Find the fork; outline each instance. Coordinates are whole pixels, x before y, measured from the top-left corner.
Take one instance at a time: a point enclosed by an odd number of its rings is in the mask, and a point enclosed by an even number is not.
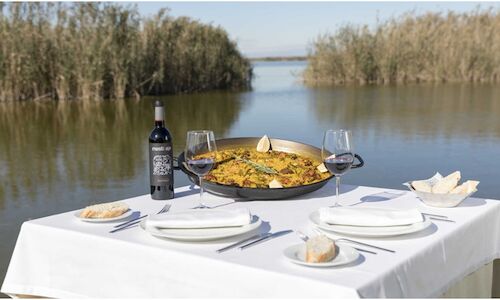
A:
[[[147,214],[145,215],[144,215],[128,221],[124,223],[114,226],[116,229],[110,231],[109,233],[113,233],[119,231],[130,228],[134,225],[138,224],[140,221],[142,219],[148,216]],[[156,214],[162,214],[168,212],[171,206],[171,204],[167,204]]]
[[[422,215],[426,216],[430,219],[432,220],[443,221],[447,222],[456,223],[455,221],[448,218],[447,216],[434,214],[428,213],[423,213],[422,211]]]
[[[295,231],[299,237],[301,239],[305,242],[307,242],[309,240],[309,236],[308,236],[302,232],[297,230],[298,231]],[[372,251],[359,248],[353,247],[356,250],[362,252],[364,252],[376,255],[377,253]]]
[[[396,251],[390,249],[384,248],[377,246],[361,242],[346,238],[337,238],[339,239],[335,239],[335,241],[343,241],[357,244],[359,245],[368,247],[384,251],[392,253],[396,253]],[[316,228],[313,230],[317,233],[322,234],[322,232],[318,229]]]

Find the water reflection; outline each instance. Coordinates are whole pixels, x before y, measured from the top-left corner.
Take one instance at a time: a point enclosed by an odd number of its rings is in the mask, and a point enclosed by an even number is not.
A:
[[[379,132],[379,133],[396,135],[404,139],[416,136],[423,136],[427,139],[458,137],[463,139],[493,136],[500,137],[500,121],[497,117],[500,113],[500,102],[498,98],[500,94],[500,85],[470,85],[448,84],[443,85],[384,86],[380,87],[347,87],[332,89],[315,89],[310,91],[312,101],[308,104],[317,116],[320,123],[356,129],[357,134],[365,136]]]
[[[481,181],[476,197],[499,198],[496,180],[492,173],[496,172],[500,166],[500,162],[496,157],[500,147],[500,98],[500,86],[488,84],[473,85],[467,84],[446,84],[444,85],[413,85],[403,86],[323,88],[309,90],[310,101],[309,106],[317,117],[318,127],[322,130],[329,128],[351,128],[354,133],[356,151],[361,154],[367,163],[364,168],[346,175],[345,182],[353,184],[375,186],[402,189],[401,183],[409,180],[427,178],[438,171],[445,175],[459,169],[464,179],[475,179]]]
[[[153,121],[152,99],[146,99],[138,102],[132,101],[95,102],[89,103],[71,102],[16,103],[0,104],[0,165],[2,170],[0,177],[2,184],[0,195],[0,208],[4,208],[6,199],[13,200],[21,199],[31,201],[48,195],[57,197],[57,192],[72,194],[79,188],[97,190],[109,187],[114,182],[121,182],[134,179],[138,174],[145,173],[147,136],[152,127]],[[218,136],[223,136],[238,117],[242,104],[238,95],[233,93],[213,93],[187,96],[165,97],[167,124],[175,139],[174,152],[179,153],[184,145],[186,131],[191,129],[212,128]],[[40,188],[46,192],[40,197]]]

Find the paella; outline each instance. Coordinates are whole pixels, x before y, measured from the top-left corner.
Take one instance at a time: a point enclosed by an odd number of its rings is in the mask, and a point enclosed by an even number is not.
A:
[[[301,186],[315,183],[331,177],[320,161],[310,157],[281,151],[273,151],[266,144],[261,142],[257,148],[240,147],[218,151],[215,155],[216,166],[203,178],[208,181],[225,185],[242,187],[257,188],[277,188]],[[199,156],[199,158],[214,154],[205,154]]]

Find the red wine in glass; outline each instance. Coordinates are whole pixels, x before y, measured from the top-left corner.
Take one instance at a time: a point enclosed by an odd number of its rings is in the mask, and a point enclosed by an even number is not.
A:
[[[325,167],[336,177],[336,200],[334,206],[338,206],[340,183],[340,177],[350,170],[354,160],[354,153],[352,143],[352,131],[340,129],[341,130],[327,130],[324,135],[322,150],[322,156]]]
[[[188,167],[192,172],[199,176],[203,176],[207,174],[213,167],[215,164],[215,160],[211,158],[204,158],[200,159],[192,159],[187,161]]]
[[[351,154],[346,154],[339,156],[335,157],[333,156],[329,157],[324,160],[325,167],[333,174],[337,176],[343,175],[345,173],[350,169],[352,165],[354,160],[354,156]]]
[[[203,203],[203,177],[214,167],[216,160],[216,153],[217,149],[214,134],[212,131],[206,130],[200,130],[196,131],[190,131],[187,133],[186,146],[184,154],[188,169],[197,175],[200,189],[200,204],[194,208],[210,208]]]

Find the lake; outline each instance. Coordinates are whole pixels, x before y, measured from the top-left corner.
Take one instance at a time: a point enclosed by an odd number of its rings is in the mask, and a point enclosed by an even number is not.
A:
[[[255,77],[252,90],[240,92],[215,92],[163,97],[166,107],[166,123],[174,138],[174,151],[177,155],[184,147],[186,131],[196,129],[213,129],[217,137],[260,136],[266,134],[271,137],[295,140],[321,147],[323,131],[332,128],[347,128],[353,131],[355,151],[363,157],[366,163],[363,168],[350,171],[342,181],[351,184],[403,189],[402,183],[412,179],[428,178],[438,171],[444,175],[460,169],[463,179],[476,179],[481,181],[475,196],[500,199],[497,176],[500,163],[500,85],[486,84],[456,84],[343,87],[329,88],[309,88],[301,84],[298,75],[305,66],[305,62],[257,62],[254,67]],[[149,181],[147,158],[147,138],[154,124],[152,98],[142,100],[110,101],[92,103],[68,102],[42,102],[0,103],[0,233],[2,240],[0,247],[0,282],[2,282],[22,221],[81,208],[91,203],[112,201],[148,193]],[[175,186],[188,185],[186,177],[178,172],[175,177]]]

